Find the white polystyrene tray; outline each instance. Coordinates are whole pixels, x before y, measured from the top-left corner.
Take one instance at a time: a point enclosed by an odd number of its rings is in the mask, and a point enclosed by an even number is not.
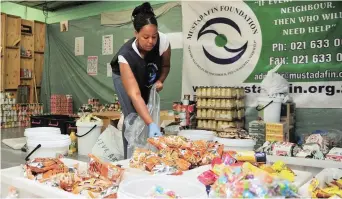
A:
[[[330,182],[334,179],[337,179],[342,177],[342,169],[334,168],[328,168],[323,170],[314,177],[317,178],[320,184],[319,185],[320,189],[321,187],[322,189],[325,184],[325,182]],[[311,198],[311,195],[309,195],[308,190],[308,188],[310,184],[312,178],[310,178],[306,183],[299,188],[299,194],[303,197],[307,198]]]

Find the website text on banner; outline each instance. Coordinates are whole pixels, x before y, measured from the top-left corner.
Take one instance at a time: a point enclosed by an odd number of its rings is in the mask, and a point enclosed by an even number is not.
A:
[[[342,1],[276,1],[233,1],[211,2],[207,1],[191,2],[192,1],[182,2],[184,55],[183,60],[182,94],[194,94],[196,88],[200,86],[244,86],[248,97],[247,106],[255,106],[259,91],[259,85],[269,70],[279,64],[283,64],[277,72],[289,81],[291,95],[299,108],[342,108]]]

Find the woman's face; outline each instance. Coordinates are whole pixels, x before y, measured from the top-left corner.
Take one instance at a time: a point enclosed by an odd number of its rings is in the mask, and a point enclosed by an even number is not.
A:
[[[152,24],[150,24],[143,26],[140,30],[140,31],[135,33],[136,38],[138,41],[139,47],[143,49],[141,50],[147,51],[151,51],[156,44],[157,43],[158,35],[158,30],[156,25]]]

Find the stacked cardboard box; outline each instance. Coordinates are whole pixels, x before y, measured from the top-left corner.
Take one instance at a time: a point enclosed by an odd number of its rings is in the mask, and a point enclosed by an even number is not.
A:
[[[272,141],[285,142],[289,142],[289,133],[288,129],[289,127],[287,122],[283,122],[279,123],[266,123],[266,141]]]
[[[249,124],[249,134],[256,142],[255,149],[256,149],[262,146],[265,142],[266,141],[265,136],[265,123],[262,121],[257,120],[255,121],[251,121]]]
[[[52,95],[50,99],[50,105],[51,113],[54,114],[70,115],[73,114],[72,100],[72,96],[70,99],[70,95]]]

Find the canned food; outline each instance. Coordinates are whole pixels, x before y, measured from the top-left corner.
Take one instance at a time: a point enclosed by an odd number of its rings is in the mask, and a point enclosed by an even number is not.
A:
[[[231,99],[228,99],[226,102],[226,107],[230,109],[237,107],[236,106],[235,100]]]
[[[198,120],[197,125],[198,128],[203,128],[203,124],[202,120]]]
[[[212,95],[212,88],[210,87],[208,87],[206,92],[206,96],[211,97]]]
[[[207,128],[210,129],[212,128],[212,120],[209,120],[207,124]]]
[[[226,97],[226,88],[224,87],[220,89],[220,96],[222,97]]]
[[[206,106],[209,107],[213,106],[212,105],[212,100],[208,99],[207,102]]]
[[[234,114],[232,110],[228,110],[230,111],[227,111],[226,118],[228,120],[233,120],[234,116]]]
[[[206,107],[207,105],[207,99],[202,99],[201,105],[202,107]]]
[[[203,87],[201,93],[202,96],[206,96],[207,92],[207,88],[205,87]]]
[[[217,88],[216,87],[212,87],[212,92],[211,90],[212,96],[213,97],[217,96],[216,95],[216,92]]]
[[[221,95],[221,87],[217,87],[216,90],[216,97],[220,97]]]
[[[203,120],[203,128],[208,128],[208,124],[207,120]]]
[[[207,110],[206,109],[202,109],[201,117],[202,116],[204,118],[208,117],[207,116]]]
[[[223,121],[218,121],[217,124],[216,128],[217,130],[221,130],[223,127]]]
[[[221,99],[220,102],[220,107],[225,108],[226,106],[225,100],[226,101],[225,99]]]
[[[201,107],[202,105],[202,99],[198,99],[196,105],[198,106],[196,107]]]
[[[196,90],[196,95],[198,96],[202,96],[202,88],[200,87],[199,86]]]
[[[234,99],[237,95],[237,89],[236,88],[232,88],[232,96]]]
[[[215,102],[216,102],[215,105],[216,108],[220,108],[221,106],[220,100],[218,99],[216,99]]]
[[[232,96],[232,88],[230,87],[228,87],[226,91],[226,96],[229,98],[233,97]]]
[[[213,120],[212,126],[212,130],[213,128],[215,130],[217,127],[217,121]]]
[[[215,118],[216,116],[216,110],[214,109],[212,109],[212,118]]]

